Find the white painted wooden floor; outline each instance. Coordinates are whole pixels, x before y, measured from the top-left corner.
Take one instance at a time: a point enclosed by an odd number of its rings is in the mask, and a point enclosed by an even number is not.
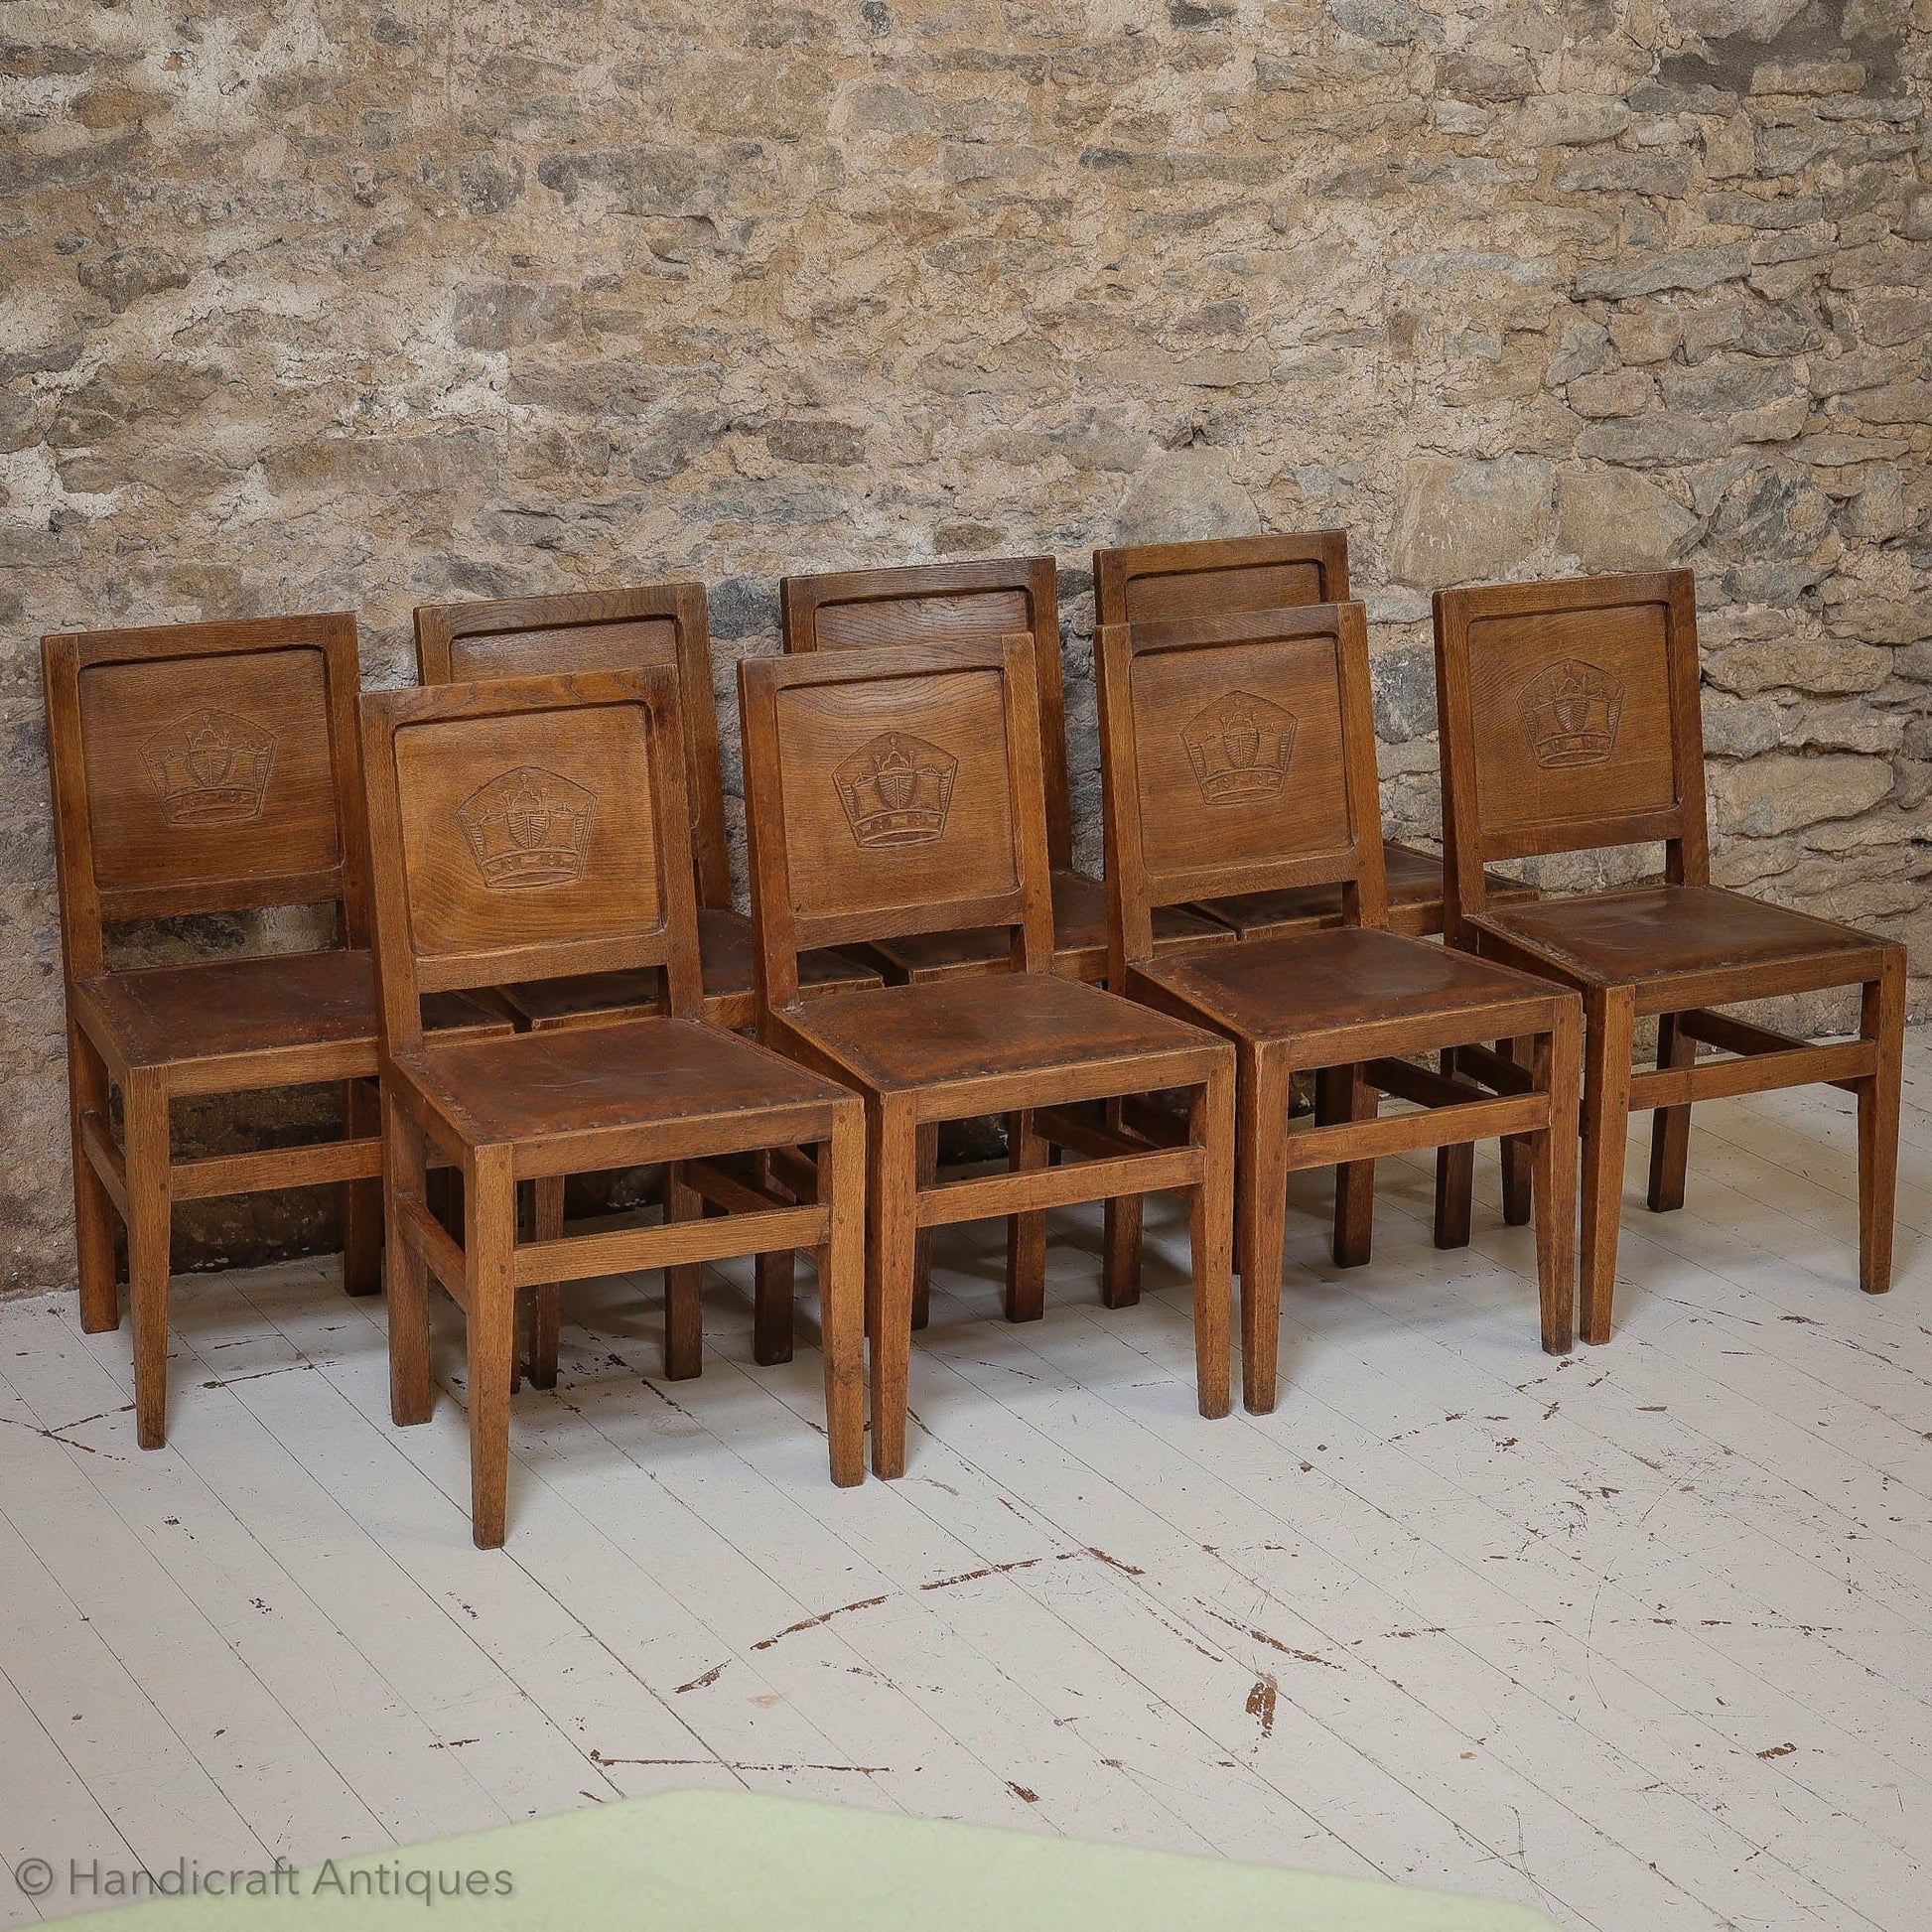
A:
[[[824,1478],[814,1350],[779,1371],[752,1368],[744,1280],[712,1276],[703,1380],[658,1382],[657,1278],[600,1284],[575,1295],[560,1390],[516,1399],[508,1549],[471,1548],[461,1400],[406,1434],[388,1426],[381,1305],[345,1301],[329,1261],[179,1284],[170,1449],[135,1449],[126,1336],[82,1337],[68,1297],[0,1305],[0,1860],[241,1866],[369,1849],[684,1784],[735,1785],[1398,1879],[1539,1902],[1567,1927],[1651,1932],[1721,1927],[1924,1930],[1932,1897],[1932,1033],[1910,1044],[1897,1289],[1874,1301],[1855,1290],[1855,1145],[1849,1096],[1778,1095],[1700,1109],[1687,1209],[1653,1217],[1640,1204],[1646,1138],[1632,1134],[1615,1342],[1555,1362],[1538,1353],[1529,1232],[1499,1226],[1490,1161],[1472,1249],[1443,1256],[1427,1245],[1428,1163],[1383,1169],[1374,1264],[1342,1276],[1326,1264],[1316,1185],[1293,1223],[1282,1404],[1274,1418],[1202,1422],[1192,1411],[1179,1231],[1160,1220],[1143,1306],[1109,1314],[1095,1301],[1092,1221],[1060,1218],[1047,1319],[1017,1329],[997,1318],[998,1228],[968,1228],[943,1245],[933,1324],[914,1352],[911,1471],[841,1493]],[[0,1875],[0,1923],[75,1910],[61,1886],[37,1907]]]

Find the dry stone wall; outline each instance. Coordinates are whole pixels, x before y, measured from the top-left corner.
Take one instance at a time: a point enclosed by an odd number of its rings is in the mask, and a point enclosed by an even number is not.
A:
[[[0,1061],[6,1074],[0,1281],[24,1290],[69,1278],[57,937],[35,638],[49,628],[349,606],[362,614],[368,677],[402,680],[414,603],[693,573],[709,581],[734,790],[733,658],[774,646],[781,571],[1042,548],[1061,559],[1083,841],[1095,856],[1088,551],[1096,542],[1341,523],[1372,618],[1389,816],[1425,836],[1438,826],[1427,595],[1458,580],[1685,561],[1700,573],[1717,867],[1724,881],[1927,944],[1932,597],[1928,593],[1932,192],[1923,114],[1932,0],[555,0],[0,1],[0,636],[5,638]],[[332,1238],[329,1201],[211,1204],[184,1227],[182,1260],[244,1258]],[[135,935],[135,953],[303,940],[296,915]],[[219,1108],[183,1126],[215,1145],[239,1130]]]

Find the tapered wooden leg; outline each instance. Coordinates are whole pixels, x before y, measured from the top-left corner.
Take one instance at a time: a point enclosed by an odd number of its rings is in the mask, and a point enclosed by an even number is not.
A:
[[[488,1147],[472,1151],[465,1173],[465,1269],[468,1289],[467,1355],[474,1539],[478,1548],[499,1548],[504,1538],[509,1428],[510,1372],[515,1345],[516,1298],[513,1279],[516,1215],[515,1187],[507,1149]]]
[[[530,1332],[528,1364],[531,1385],[543,1389],[553,1389],[557,1383],[561,1319],[561,1285],[555,1281],[538,1285],[530,1291]],[[565,1176],[544,1176],[531,1181],[531,1237],[541,1241],[561,1239],[565,1225]]]
[[[868,1109],[869,1156],[866,1193],[869,1238],[867,1292],[871,1352],[873,1465],[875,1474],[889,1479],[902,1474],[905,1462],[906,1413],[917,1241],[917,1194],[920,1164],[918,1131],[909,1108],[888,1099]]]
[[[1626,1144],[1634,1011],[1632,988],[1622,987],[1593,992],[1587,1003],[1582,1164],[1582,1227],[1580,1257],[1580,1294],[1583,1336],[1596,1345],[1609,1340],[1622,1194],[1623,1164]]]
[[[1905,952],[1901,948],[1887,953],[1881,977],[1864,988],[1861,1035],[1877,1042],[1877,1067],[1872,1075],[1859,1084],[1858,1097],[1860,1212],[1860,1283],[1865,1294],[1884,1294],[1891,1286],[1893,1235],[1905,1006]]]
[[[68,1027],[68,1055],[77,1276],[81,1321],[85,1333],[107,1332],[119,1327],[120,1315],[115,1260],[115,1214],[112,1201],[82,1145],[82,1122],[91,1117],[103,1135],[109,1135],[110,1083],[104,1063],[83,1031],[70,1020]]]
[[[1691,1107],[1687,1104],[1653,1111],[1647,1204],[1652,1211],[1668,1211],[1681,1208],[1685,1198]],[[1660,1069],[1690,1065],[1695,1060],[1695,1043],[1681,1033],[1674,1015],[1659,1015],[1656,1063]]]
[[[795,1251],[787,1249],[758,1255],[754,1262],[755,1294],[754,1357],[757,1364],[768,1366],[790,1362],[794,1354]],[[754,1159],[755,1181],[762,1189],[770,1189],[775,1182],[769,1154],[761,1151]]]
[[[1136,1306],[1141,1296],[1143,1253],[1144,1196],[1132,1195],[1106,1200],[1103,1211],[1102,1303],[1111,1310]],[[1124,1126],[1123,1103],[1117,1099],[1106,1102],[1103,1112],[1104,1124],[1112,1132],[1121,1132]]]
[[[695,1378],[701,1371],[702,1339],[702,1306],[701,1291],[703,1263],[688,1263],[665,1269],[665,1378],[672,1380]],[[664,1221],[670,1223],[701,1218],[704,1212],[703,1197],[685,1183],[681,1165],[669,1164],[664,1171]]]
[[[817,1257],[828,1443],[832,1480],[847,1487],[863,1480],[865,1455],[866,1176],[867,1159],[865,1113],[856,1102],[836,1115],[831,1140],[818,1149],[818,1200],[830,1208],[830,1229]]]
[[[427,1202],[424,1133],[386,1092],[383,1097],[386,1224],[389,1232],[384,1251],[392,1419],[399,1428],[428,1422],[433,1406],[427,1267],[413,1241],[403,1232],[407,1222],[402,1203],[410,1199]]]
[[[1474,1148],[1469,1142],[1441,1146],[1436,1151],[1436,1183],[1433,1229],[1434,1245],[1443,1250],[1467,1246],[1470,1241]],[[1439,1070],[1448,1078],[1456,1073],[1455,1049],[1445,1049],[1439,1056]]]
[[[1235,1180],[1235,1072],[1231,1053],[1225,1066],[1189,1096],[1189,1140],[1205,1150],[1205,1176],[1188,1199],[1198,1410],[1204,1418],[1226,1417],[1231,1406],[1231,1321],[1233,1207]]]
[[[1366,1265],[1371,1256],[1375,1164],[1367,1161],[1342,1165],[1336,1169],[1332,1252],[1337,1267]],[[1377,1098],[1355,1065],[1322,1068],[1317,1074],[1317,1119],[1324,1123],[1373,1119],[1377,1110]]]
[[[165,1442],[166,1426],[171,1219],[171,1146],[168,1093],[165,1079],[150,1071],[134,1071],[124,1087],[124,1149],[128,1199],[127,1234],[136,1390],[137,1438],[141,1449],[159,1449]]]
[[[1039,1319],[1043,1312],[1046,1249],[1046,1217],[1043,1211],[1021,1213],[1008,1217],[1008,1245],[1005,1308],[1006,1317],[1012,1321]],[[1017,1173],[1040,1171],[1047,1167],[1051,1151],[1045,1139],[1035,1129],[1033,1113],[1022,1110],[1007,1115],[1010,1172]]]
[[[932,1229],[921,1229],[916,1232],[911,1327],[922,1330],[928,1324],[933,1236]],[[918,1180],[921,1187],[933,1184],[937,1178],[939,1130],[937,1124],[929,1124],[918,1128]]]
[[[382,1181],[378,1178],[346,1182],[343,1189],[344,1284],[350,1297],[378,1294],[382,1286],[381,1253],[383,1240]],[[345,1130],[347,1137],[359,1139],[377,1132],[382,1118],[376,1083],[363,1079],[344,1083]]]
[[[1533,1189],[1543,1349],[1554,1355],[1566,1354],[1574,1344],[1577,1295],[1576,1238],[1576,1200],[1579,1154],[1579,1066],[1582,1025],[1581,1003],[1570,1000],[1552,1033],[1533,1039],[1531,1062],[1536,1088],[1550,1095],[1551,1123],[1548,1129],[1528,1138],[1535,1169]]]
[[[1286,1225],[1290,1069],[1274,1055],[1263,1052],[1244,1055],[1237,1099],[1236,1240],[1241,1280],[1241,1314],[1244,1406],[1253,1414],[1270,1413],[1276,1405],[1280,1311]]]
[[[1524,1225],[1531,1220],[1534,1156],[1528,1137],[1503,1137],[1499,1148],[1502,1176],[1502,1208],[1505,1224]],[[1497,1041],[1496,1048],[1501,1057],[1521,1063],[1533,1063],[1534,1041],[1510,1040]]]

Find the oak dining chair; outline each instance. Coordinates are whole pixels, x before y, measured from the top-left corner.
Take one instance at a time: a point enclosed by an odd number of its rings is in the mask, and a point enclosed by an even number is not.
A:
[[[1100,624],[1196,618],[1349,600],[1348,534],[1337,528],[1097,550],[1094,556],[1096,621]],[[1248,939],[1342,924],[1342,893],[1331,885],[1225,897],[1194,908]],[[1444,865],[1441,857],[1398,840],[1383,839],[1389,929],[1420,937],[1443,932]],[[1440,1151],[1435,1236],[1443,1247],[1466,1245],[1469,1237],[1474,1149],[1460,1144]],[[1527,1153],[1513,1141],[1503,1147],[1505,1221],[1529,1220]],[[1323,1124],[1346,1117],[1348,1094],[1337,1069],[1313,1080],[1315,1118]],[[1493,871],[1486,881],[1492,903],[1517,903],[1536,897],[1531,888]]]
[[[1074,870],[1072,808],[1066,745],[1056,564],[1052,556],[1029,556],[787,576],[779,587],[786,652],[911,644],[1024,632],[1034,639],[1054,939],[1053,970],[1090,983],[1104,983],[1107,969],[1107,902],[1105,885]],[[1007,936],[983,929],[902,935],[874,949],[890,979],[912,982],[1001,968],[1007,961]],[[1138,1199],[1107,1203],[1103,1236],[1103,1299],[1108,1307],[1129,1307],[1138,1297],[1141,1272]],[[1229,923],[1186,907],[1164,908],[1156,924],[1156,944],[1164,950],[1232,940]],[[923,1328],[927,1317],[931,1247],[929,1231],[921,1231],[915,1275],[914,1327]],[[937,1173],[937,1132],[929,1127],[921,1135],[921,1177],[931,1179]]]
[[[684,725],[704,1018],[736,1032],[754,1027],[756,1014],[750,921],[734,907],[705,586],[696,581],[672,581],[621,588],[420,607],[414,613],[419,674],[423,684],[663,665],[677,672]],[[606,1022],[616,1015],[655,1013],[660,1003],[661,972],[594,973],[493,989],[493,996],[520,1027],[533,1031]],[[790,1360],[793,1347],[793,1263],[786,1249],[759,1255],[755,1265],[754,1359],[763,1366]],[[547,1286],[534,1298],[531,1370],[539,1387],[554,1383],[561,1308],[556,1292]],[[808,991],[880,984],[876,968],[834,951],[816,950],[801,963],[801,977]],[[538,1238],[554,1239],[564,1231],[564,1182],[553,1176],[532,1183],[531,1223]],[[680,1348],[672,1375],[696,1374],[696,1357]]]
[[[381,1148],[376,1097],[376,992],[368,934],[361,789],[354,717],[359,678],[355,619],[345,613],[53,635],[43,641],[63,945],[79,1302],[84,1329],[103,1333],[120,1325],[115,1223],[125,1228],[139,1444],[158,1449],[166,1437],[170,1247],[176,1203],[342,1182],[345,1285],[354,1295],[379,1288]],[[339,1139],[218,1154],[177,1155],[171,1115],[174,1102],[340,1081],[345,1126]],[[116,938],[133,923],[298,906],[333,911],[334,945],[315,950],[212,957],[165,965],[115,965]],[[428,1022],[461,1033],[507,1033],[507,1025],[484,1008],[456,996],[435,1001]]]
[[[740,669],[762,1037],[790,1057],[862,1092],[867,1108],[873,1468],[886,1477],[903,1472],[916,1235],[921,1228],[1002,1215],[1010,1219],[1005,1311],[1018,1320],[1042,1311],[1045,1208],[1156,1190],[1178,1190],[1189,1199],[1197,1400],[1204,1416],[1228,1410],[1233,1050],[1210,1035],[1055,973],[1037,675],[1030,634],[744,660]],[[1005,968],[800,1000],[798,955],[814,945],[885,944],[925,933],[987,929],[1005,933]],[[942,1180],[922,1175],[918,1136],[941,1122],[995,1114],[1008,1117],[1013,1171]],[[1173,1147],[1147,1148],[1076,1117],[1082,1105],[1170,1089],[1183,1092],[1185,1125]],[[1089,1157],[1054,1168],[1053,1148]]]
[[[1097,644],[1116,990],[1152,1008],[1218,1032],[1238,1048],[1240,1075],[1236,1212],[1245,1406],[1260,1414],[1275,1406],[1288,1174],[1314,1168],[1337,1169],[1334,1255],[1341,1266],[1368,1259],[1375,1159],[1516,1133],[1531,1139],[1540,1182],[1536,1239],[1543,1347],[1560,1354],[1572,1344],[1579,1000],[1551,983],[1388,929],[1365,623],[1359,603],[1103,626]],[[1338,890],[1342,923],[1164,959],[1151,944],[1156,905],[1305,888]],[[1533,1062],[1520,1091],[1500,1092],[1423,1068],[1408,1057],[1503,1036],[1533,1039]],[[1290,1087],[1294,1074],[1340,1068],[1348,1099],[1345,1119],[1291,1132]],[[1382,1096],[1417,1104],[1412,1111],[1382,1115]],[[1152,1130],[1153,1118],[1136,1112],[1129,1124]]]
[[[1580,1275],[1583,1335],[1593,1343],[1610,1337],[1628,1113],[1653,1111],[1648,1205],[1659,1212],[1683,1205],[1691,1106],[1697,1100],[1828,1082],[1857,1094],[1861,1287],[1878,1294],[1890,1285],[1905,988],[1905,949],[1859,930],[1711,885],[1694,574],[1678,570],[1439,591],[1434,608],[1451,944],[1578,989],[1586,1008]],[[1662,842],[1663,883],[1499,907],[1488,897],[1485,863]],[[1861,1036],[1821,1045],[1713,1008],[1853,987],[1861,990]],[[1634,1026],[1653,1015],[1659,1028],[1655,1070],[1632,1071]],[[1518,1078],[1482,1047],[1466,1048],[1457,1061],[1486,1078]],[[1699,1044],[1725,1056],[1699,1060]]]
[[[854,1094],[704,1019],[678,675],[663,666],[371,693],[362,705],[382,1018],[392,1410],[399,1426],[428,1420],[432,1399],[427,1274],[433,1273],[466,1313],[474,1537],[482,1548],[503,1541],[512,1354],[518,1288],[643,1269],[665,1270],[666,1355],[696,1356],[702,1332],[696,1274],[705,1262],[779,1248],[817,1253],[831,1472],[842,1485],[863,1477],[863,1106]],[[662,974],[657,1012],[454,1045],[424,1035],[419,1006],[425,993],[530,983],[581,973],[647,973]],[[658,1162],[669,1169],[664,1224],[519,1239],[517,1182]],[[794,1205],[720,1167],[727,1156],[815,1148],[813,1198]],[[455,1240],[424,1204],[425,1153],[432,1144],[462,1170],[464,1234]]]
[[[1099,549],[1093,554],[1096,625],[1169,621],[1349,601],[1348,535],[1342,529],[1315,529],[1263,535]],[[1224,897],[1199,908],[1247,939],[1342,922],[1341,893],[1332,885]],[[1399,840],[1384,840],[1389,929],[1420,937],[1443,931],[1444,866],[1440,857]],[[1490,876],[1491,902],[1512,903],[1535,897],[1533,891],[1501,875]]]

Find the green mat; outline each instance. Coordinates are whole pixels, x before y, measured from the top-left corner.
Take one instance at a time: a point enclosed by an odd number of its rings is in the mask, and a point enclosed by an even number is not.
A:
[[[621,1802],[280,1875],[277,1895],[161,1899],[94,1915],[96,1924],[130,1932],[390,1932],[441,1925],[500,1932],[965,1932],[976,1929],[1120,1932],[1556,1932],[1552,1922],[1535,1909],[1386,1884],[749,1793],[692,1790]]]

